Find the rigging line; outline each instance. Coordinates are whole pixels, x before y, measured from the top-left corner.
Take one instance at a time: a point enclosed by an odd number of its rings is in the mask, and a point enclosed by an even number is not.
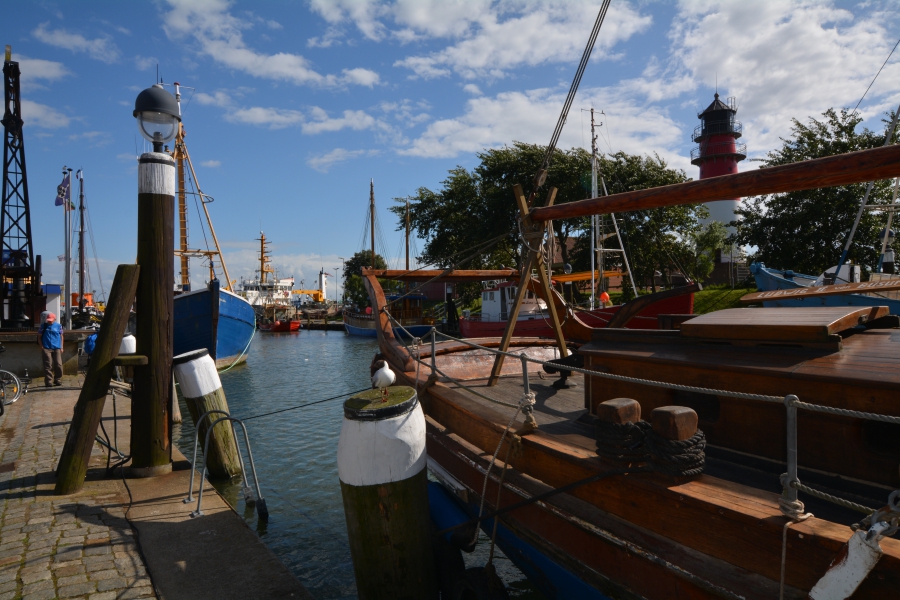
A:
[[[105,287],[103,283],[102,275],[100,269],[98,257],[96,249],[89,208],[87,204],[85,206],[88,218],[88,231],[90,239],[99,281],[101,292],[104,302],[106,302],[106,298]]]
[[[874,84],[880,74],[894,52],[900,44],[900,38],[897,42],[881,66],[871,82],[858,102],[850,116],[855,114],[861,103],[871,88]]]
[[[561,113],[553,133],[542,163],[542,169],[546,170],[549,166],[550,162],[563,128],[566,122],[569,111],[576,94],[585,69],[587,65],[611,0],[604,0],[600,8],[588,41],[586,45]]]
[[[359,390],[345,393],[318,401],[303,404],[265,413],[242,418],[241,420],[246,421],[268,416],[319,404],[364,392],[369,390],[372,388],[368,387]]]

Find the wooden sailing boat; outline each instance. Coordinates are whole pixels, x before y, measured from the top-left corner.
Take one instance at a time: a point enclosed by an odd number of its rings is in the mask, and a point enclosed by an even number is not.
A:
[[[173,153],[177,169],[178,195],[179,247],[174,251],[181,264],[180,282],[176,289],[174,304],[174,354],[178,355],[189,351],[206,348],[220,370],[244,361],[255,330],[255,314],[247,301],[234,292],[207,206],[213,199],[201,191],[185,142],[185,129],[180,121]],[[193,249],[189,248],[186,195],[195,194],[202,207],[215,249]],[[193,291],[190,276],[190,258],[200,258],[207,262],[209,280],[205,287]],[[197,188],[195,193],[186,189],[186,167]],[[217,266],[225,277],[224,287],[220,282],[217,275]],[[176,99],[180,103],[180,88],[175,83]]]
[[[445,271],[445,281],[519,280],[520,287],[542,294],[554,324],[556,348],[545,340],[505,337],[466,341],[448,340],[408,349],[394,333],[391,309],[378,278],[427,279],[441,272],[362,272],[373,306],[380,354],[398,374],[398,383],[417,387],[426,416],[429,469],[441,484],[431,484],[432,517],[441,531],[483,514],[480,525],[548,598],[776,598],[804,598],[815,587],[817,597],[890,598],[900,591],[900,543],[894,535],[900,516],[900,452],[896,442],[900,425],[900,321],[884,308],[758,308],[722,311],[685,321],[678,332],[591,328],[556,315],[565,306],[551,295],[548,282],[532,280],[530,266],[525,272]],[[888,147],[561,205],[531,208],[519,189],[515,194],[526,228],[551,219],[847,184],[900,175],[900,148]],[[539,360],[557,359],[543,370],[555,373],[584,364],[588,377],[569,373],[581,386],[559,390],[538,376],[541,365],[494,355],[495,348]],[[702,472],[659,466],[683,456],[677,448],[696,449],[701,438],[707,446]],[[473,536],[446,531],[443,537],[458,548],[468,546]],[[644,432],[618,447],[610,430]],[[674,450],[670,456],[649,445],[650,431]],[[844,570],[862,554],[873,558],[850,576]],[[531,419],[521,417],[530,395],[536,396]],[[853,577],[849,593],[832,587]]]

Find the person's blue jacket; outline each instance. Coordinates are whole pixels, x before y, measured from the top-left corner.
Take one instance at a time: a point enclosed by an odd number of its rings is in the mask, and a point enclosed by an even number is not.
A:
[[[62,337],[63,331],[61,325],[57,322],[53,322],[51,323],[44,323],[41,328],[41,344],[44,349],[62,349]]]

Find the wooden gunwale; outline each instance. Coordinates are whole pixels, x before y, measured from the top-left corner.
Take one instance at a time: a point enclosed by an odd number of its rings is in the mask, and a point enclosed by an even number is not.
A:
[[[784,519],[778,508],[778,495],[704,475],[693,481],[680,482],[653,474],[640,474],[608,480],[573,490],[572,495],[626,521],[699,552],[715,557],[773,580],[780,577],[781,536]],[[522,439],[522,455],[510,462],[514,468],[552,487],[557,487],[613,467],[586,450],[560,441],[538,430]],[[438,382],[426,390],[427,398],[423,404],[429,417],[463,439],[486,452],[493,452],[505,426],[506,418]],[[789,585],[808,590],[824,573],[831,561],[853,532],[848,527],[812,518],[789,529],[789,547],[786,579]],[[880,591],[873,595],[862,594],[857,597],[877,597],[891,586],[900,586],[900,541],[888,539],[882,542],[885,554],[866,584]],[[415,373],[404,373],[402,377],[414,386]]]
[[[707,598],[720,596],[708,590],[716,585],[746,590],[745,598],[770,598],[777,593],[777,584],[751,572],[695,551],[626,522],[568,494],[562,494],[540,504],[529,505],[502,518],[503,525],[525,540],[543,549],[554,559],[600,590],[621,597],[672,598]],[[426,416],[428,431],[427,452],[451,475],[466,486],[470,505],[474,507],[480,496],[485,471],[491,457]],[[506,474],[500,505],[507,505],[550,490],[549,486],[511,468]],[[504,462],[498,461],[489,480],[485,501],[486,510],[496,509],[499,471]],[[709,587],[696,585],[684,571],[713,584]],[[621,575],[621,580],[613,583],[605,573]],[[789,597],[801,595],[798,591]]]

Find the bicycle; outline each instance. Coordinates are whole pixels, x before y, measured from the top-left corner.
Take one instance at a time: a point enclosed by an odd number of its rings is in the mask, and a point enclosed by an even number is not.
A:
[[[13,373],[2,369],[2,364],[0,364],[0,405],[5,406],[13,403],[19,399],[25,393],[27,393],[27,384],[23,386],[22,381]],[[0,355],[6,350],[4,346],[0,345]],[[32,378],[27,377],[28,381]]]

